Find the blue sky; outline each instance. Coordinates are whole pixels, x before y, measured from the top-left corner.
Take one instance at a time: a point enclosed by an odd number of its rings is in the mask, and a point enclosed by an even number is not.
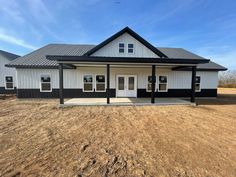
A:
[[[17,54],[24,55],[49,43],[97,44],[126,26],[130,27],[139,34],[155,46],[162,47],[177,47],[184,48],[202,56],[213,60],[231,69],[236,69],[236,0],[230,0],[151,0],[53,0],[0,0],[0,49],[12,52]]]

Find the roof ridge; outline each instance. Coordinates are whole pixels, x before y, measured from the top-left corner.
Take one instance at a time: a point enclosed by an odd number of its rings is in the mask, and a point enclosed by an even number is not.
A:
[[[77,44],[63,43],[51,43],[47,45],[68,45],[81,46],[85,45],[90,46],[97,46],[94,44]]]

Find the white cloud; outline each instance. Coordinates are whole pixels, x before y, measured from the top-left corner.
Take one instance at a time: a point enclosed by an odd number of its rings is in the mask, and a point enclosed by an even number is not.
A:
[[[42,23],[50,23],[55,21],[51,13],[48,9],[47,7],[42,0],[26,0],[30,13],[32,14],[35,19]]]
[[[23,40],[7,34],[5,33],[1,30],[0,31],[0,40],[5,42],[20,46],[25,48],[34,50],[38,48],[34,46],[30,44],[29,44]]]

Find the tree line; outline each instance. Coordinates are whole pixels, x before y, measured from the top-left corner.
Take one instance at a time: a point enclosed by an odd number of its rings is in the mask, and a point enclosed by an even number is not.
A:
[[[220,72],[219,75],[219,85],[217,86],[221,87],[236,88],[236,70],[227,70],[229,71]]]

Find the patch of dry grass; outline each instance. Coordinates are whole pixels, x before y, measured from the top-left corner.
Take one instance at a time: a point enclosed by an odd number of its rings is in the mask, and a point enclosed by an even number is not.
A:
[[[111,106],[107,107],[99,106],[66,108],[62,109],[57,108],[58,100],[18,100],[14,99],[0,100],[0,176],[123,176],[236,176],[236,96],[227,97],[223,96],[216,100],[199,101],[200,105],[196,107],[186,106],[131,106],[119,107]]]

